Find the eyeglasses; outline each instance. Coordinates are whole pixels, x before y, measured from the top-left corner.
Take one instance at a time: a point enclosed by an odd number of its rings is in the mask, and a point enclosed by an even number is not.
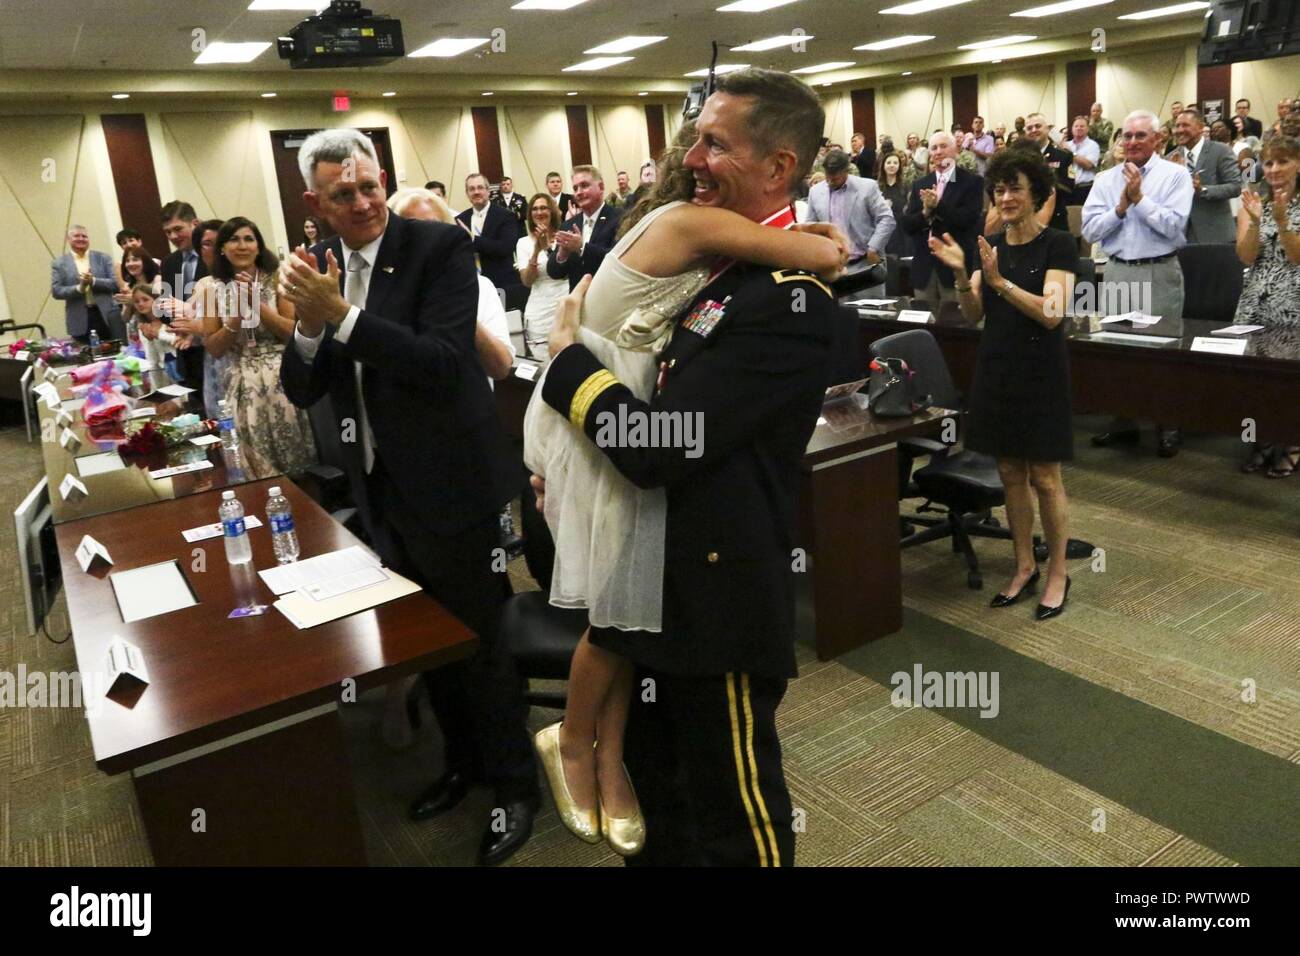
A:
[[[1144,140],[1149,138],[1152,134],[1146,131],[1141,131],[1137,132],[1124,132],[1121,134],[1121,138],[1126,141],[1133,140]]]

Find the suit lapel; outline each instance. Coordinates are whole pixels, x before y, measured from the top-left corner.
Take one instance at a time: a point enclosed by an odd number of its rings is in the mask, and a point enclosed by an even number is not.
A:
[[[402,243],[402,232],[407,227],[400,217],[390,215],[388,226],[372,267],[367,290],[366,311],[380,312],[387,297],[393,287],[400,263],[400,251]]]

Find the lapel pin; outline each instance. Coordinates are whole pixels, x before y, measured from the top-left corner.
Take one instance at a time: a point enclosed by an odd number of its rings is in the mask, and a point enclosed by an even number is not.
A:
[[[386,266],[381,269],[387,274],[391,274],[395,271],[393,266]]]

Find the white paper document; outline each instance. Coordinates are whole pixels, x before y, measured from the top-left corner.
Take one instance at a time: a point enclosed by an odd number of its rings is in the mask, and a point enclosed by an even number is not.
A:
[[[1138,345],[1153,347],[1161,346],[1179,341],[1177,338],[1116,332],[1100,332],[1091,334],[1089,338],[1094,341],[1113,342],[1121,344]]]
[[[81,457],[76,459],[77,468],[81,477],[85,478],[118,470],[126,467],[119,454],[115,451]]]
[[[533,381],[536,377],[539,365],[529,362],[520,362],[515,369],[515,376],[526,381]]]
[[[174,384],[157,389],[159,393],[175,397],[183,397],[196,390],[182,385]]]
[[[311,587],[324,585],[333,580],[363,570],[380,567],[381,563],[377,557],[361,546],[352,547],[257,572],[265,583],[277,596]]]
[[[317,601],[321,601],[387,581],[388,576],[384,568],[375,566],[364,568],[322,582],[304,586],[298,590]]]
[[[222,522],[215,522],[211,524],[182,531],[185,541],[192,543],[197,541],[220,537],[223,533]],[[250,530],[260,527],[264,524],[255,514],[247,514],[244,519],[245,529]]]
[[[113,573],[110,577],[124,622],[128,623],[198,604],[176,560],[171,560],[157,564]]]
[[[206,460],[150,471],[149,476],[155,480],[214,467],[213,462]]]
[[[898,299],[890,298],[862,298],[864,299],[846,300],[845,304],[852,306],[886,306],[895,304]]]
[[[929,311],[917,310],[902,310],[897,314],[898,321],[916,323],[920,324],[929,323],[931,319],[931,314]]]
[[[156,407],[150,406],[140,406],[128,413],[127,419],[136,419],[156,416],[157,412]]]
[[[1161,316],[1152,316],[1136,311],[1119,315],[1106,317],[1101,320],[1102,324],[1116,323],[1126,321],[1131,323],[1136,326],[1140,326],[1144,327],[1153,325],[1161,321]]]
[[[189,441],[193,445],[201,447],[221,442],[221,438],[215,435],[207,434],[190,438]]]
[[[1220,329],[1212,330],[1211,335],[1243,335],[1262,330],[1265,326],[1259,325],[1242,324],[1244,325],[1231,325]]]
[[[298,628],[304,629],[341,618],[420,591],[420,587],[414,582],[390,570],[384,569],[385,580],[377,584],[340,594],[334,597],[318,601],[300,591],[286,594],[275,602],[274,606]]]

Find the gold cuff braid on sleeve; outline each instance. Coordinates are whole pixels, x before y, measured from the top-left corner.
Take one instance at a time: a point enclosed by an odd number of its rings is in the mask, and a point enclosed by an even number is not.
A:
[[[584,429],[585,420],[591,406],[599,395],[612,386],[618,384],[618,380],[606,369],[601,369],[588,377],[575,392],[571,404],[569,416],[571,422],[579,429]]]

